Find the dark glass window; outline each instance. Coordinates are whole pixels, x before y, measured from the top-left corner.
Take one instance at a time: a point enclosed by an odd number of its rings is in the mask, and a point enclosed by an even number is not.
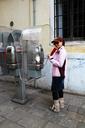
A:
[[[62,36],[68,40],[70,39],[71,40],[84,40],[85,38],[85,0],[54,0],[54,35],[57,36]]]

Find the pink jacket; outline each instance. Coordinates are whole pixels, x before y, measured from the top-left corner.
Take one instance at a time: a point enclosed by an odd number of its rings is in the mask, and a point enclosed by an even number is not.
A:
[[[66,50],[65,49],[63,45],[59,50],[58,53],[56,50],[55,53],[50,57],[50,61],[52,64],[52,76],[59,76],[57,77],[61,76],[59,70],[58,66],[59,67],[62,67],[66,58],[67,58]],[[65,65],[65,76],[66,74],[66,63]]]

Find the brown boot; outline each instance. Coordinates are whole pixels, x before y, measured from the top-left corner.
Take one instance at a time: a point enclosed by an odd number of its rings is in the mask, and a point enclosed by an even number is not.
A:
[[[59,98],[60,108],[64,108],[64,98]]]
[[[50,107],[51,110],[55,112],[59,112],[60,110],[59,100],[54,100],[54,102],[52,106],[53,107]]]
[[[54,104],[51,106],[50,105],[50,109],[53,111],[55,107]]]
[[[56,112],[60,112],[60,109],[59,100],[54,100],[54,107],[53,111]]]

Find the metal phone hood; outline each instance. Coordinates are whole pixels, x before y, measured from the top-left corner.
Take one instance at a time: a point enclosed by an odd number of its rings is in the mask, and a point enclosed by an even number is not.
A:
[[[44,51],[41,44],[42,39],[41,38],[42,33],[41,28],[28,28],[30,29],[23,30],[21,36],[21,43],[20,41],[23,51],[22,57],[22,61],[23,65],[22,63],[24,69],[23,69],[28,76],[29,77],[37,77],[41,76],[41,69],[43,68],[44,62]]]

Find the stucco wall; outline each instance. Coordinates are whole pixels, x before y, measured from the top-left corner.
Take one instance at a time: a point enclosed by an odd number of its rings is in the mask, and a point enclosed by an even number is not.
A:
[[[28,27],[29,25],[29,21],[30,23],[29,18],[29,0],[0,0],[0,26],[5,26],[9,27],[10,21],[14,21],[14,28],[19,28],[19,29]]]
[[[12,28],[21,29],[27,28],[33,26],[33,5],[32,0],[0,0],[0,26],[5,26],[10,27],[10,21],[14,21],[14,27]],[[69,54],[69,52],[74,53],[69,56],[68,75],[69,77],[66,78],[65,85],[66,89],[71,91],[73,92],[85,94],[85,89],[84,84],[85,86],[85,82],[84,77],[85,79],[84,73],[85,75],[84,70],[85,68],[84,63],[81,67],[73,68],[77,65],[79,65],[84,62],[85,58],[84,55],[82,56],[80,53],[85,53],[85,42],[66,42],[66,49]],[[51,47],[50,43],[53,38],[54,34],[54,3],[53,5],[54,0],[35,0],[35,26],[43,28],[42,29],[42,41],[40,42],[42,45],[44,49],[45,55],[46,55],[51,52],[50,51],[52,47]],[[39,86],[41,86],[45,88],[50,88],[51,84],[51,65],[48,61],[45,65],[44,69],[42,71],[44,76],[41,79]],[[78,61],[77,57],[78,59],[80,55],[80,59]],[[71,59],[72,56],[75,59]],[[44,86],[43,83],[43,79],[44,81]],[[78,54],[75,53],[77,52]],[[82,58],[83,56],[83,59]]]
[[[67,76],[65,80],[65,86],[66,90],[71,91],[69,92],[77,93],[85,95],[85,54],[83,53],[72,53],[68,54],[68,65],[67,72]]]
[[[49,23],[49,0],[36,0],[36,25],[48,25]]]
[[[50,47],[49,45],[50,41],[50,33],[49,29],[50,31],[49,20],[49,0],[34,0],[36,1],[35,4],[35,25],[42,28],[42,40],[41,45],[42,43],[45,53],[45,54],[49,53]]]
[[[49,47],[50,39],[50,33],[49,29],[50,31],[49,22],[49,0],[42,0],[44,1],[39,0],[35,0],[35,12],[33,12],[33,1],[31,0],[0,0],[0,26],[5,26],[10,27],[10,21],[14,21],[14,27],[12,28],[17,29],[23,29],[28,28],[33,26],[33,13],[35,13],[35,26],[43,28],[42,29],[42,39],[41,44],[43,45],[44,51],[47,53],[45,54],[49,53],[50,45]]]

